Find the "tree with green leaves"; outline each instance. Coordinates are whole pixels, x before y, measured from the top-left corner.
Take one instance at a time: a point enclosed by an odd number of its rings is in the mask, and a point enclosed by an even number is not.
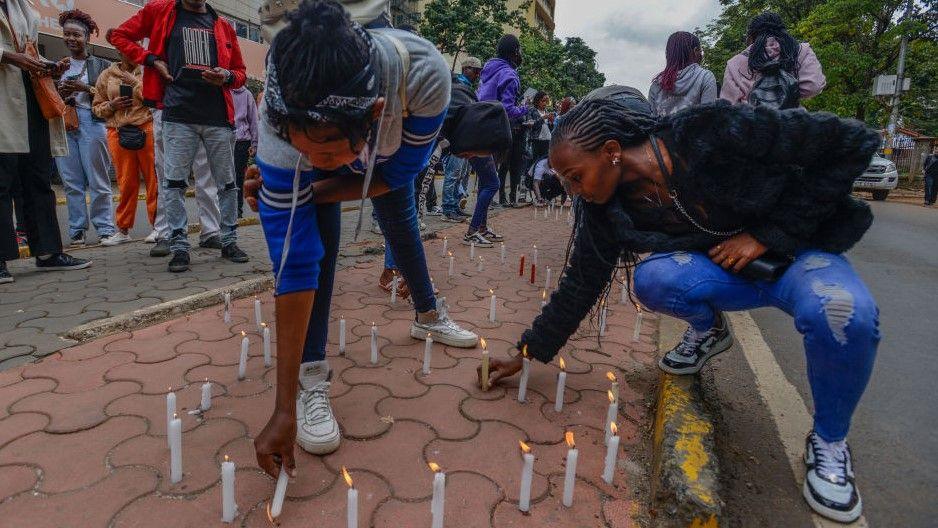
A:
[[[453,58],[452,69],[455,70],[461,56],[469,55],[478,57],[483,60],[494,55],[497,42],[508,27],[520,30],[526,26],[524,14],[530,4],[530,0],[514,10],[509,11],[504,0],[431,0],[425,7],[420,25],[420,31],[422,36],[436,45],[441,52]]]
[[[568,38],[565,42],[553,37],[546,37],[538,31],[524,31],[520,39],[524,56],[524,61],[519,71],[523,86],[543,91],[557,98],[571,95],[579,99],[594,89],[603,86],[606,77],[596,69],[596,53],[579,37]]]
[[[808,109],[830,111],[842,116],[856,118],[878,127],[885,125],[890,110],[891,98],[877,98],[872,95],[872,85],[877,76],[895,73],[902,35],[908,35],[910,40],[906,74],[912,81],[913,89],[903,99],[903,114],[906,125],[922,129],[931,134],[938,134],[935,114],[938,61],[935,46],[938,24],[937,0],[915,1],[909,18],[903,18],[906,0],[721,0],[724,6],[723,12],[714,22],[699,32],[705,44],[705,65],[721,78],[727,60],[746,47],[746,28],[751,17],[766,10],[779,12],[795,39],[810,43],[822,64],[827,80],[827,87],[821,94],[805,103]]]

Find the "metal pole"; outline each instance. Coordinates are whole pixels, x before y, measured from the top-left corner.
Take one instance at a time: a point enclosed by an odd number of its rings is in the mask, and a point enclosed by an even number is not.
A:
[[[899,104],[904,82],[905,68],[905,62],[908,45],[908,36],[904,33],[900,45],[900,51],[898,59],[896,85],[892,101],[892,107],[887,130],[891,142],[886,146],[891,148],[895,147],[895,135],[899,117]],[[905,13],[901,22],[908,20],[912,12],[913,0],[907,0]]]

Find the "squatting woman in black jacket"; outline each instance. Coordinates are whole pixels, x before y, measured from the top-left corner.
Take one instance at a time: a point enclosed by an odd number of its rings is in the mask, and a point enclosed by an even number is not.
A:
[[[822,113],[736,106],[721,102],[685,110],[659,121],[610,99],[583,102],[562,118],[552,134],[550,164],[581,201],[572,254],[556,293],[517,344],[542,362],[550,361],[609,287],[617,261],[635,263],[637,254],[652,253],[634,268],[634,293],[647,308],[686,320],[690,325],[681,342],[660,360],[661,369],[676,374],[696,374],[708,359],[732,346],[733,336],[721,312],[774,306],[791,315],[804,340],[808,374],[815,405],[814,427],[807,436],[805,460],[808,468],[803,495],[814,510],[838,521],[853,521],[862,513],[846,439],[852,414],[869,380],[879,340],[877,307],[868,290],[842,254],[859,240],[873,221],[868,205],[849,196],[854,178],[863,172],[881,139],[863,124]],[[521,357],[492,362],[492,383],[521,369]],[[774,261],[778,275],[753,276],[754,269]]]

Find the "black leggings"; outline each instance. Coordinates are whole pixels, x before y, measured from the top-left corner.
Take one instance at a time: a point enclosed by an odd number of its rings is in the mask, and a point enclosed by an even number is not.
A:
[[[506,157],[500,165],[498,173],[500,182],[499,195],[499,202],[505,205],[506,201],[505,189],[506,176],[510,175],[509,202],[514,203],[517,197],[517,189],[521,181],[524,170],[525,135],[521,129],[513,129],[512,132],[513,139],[509,150]]]

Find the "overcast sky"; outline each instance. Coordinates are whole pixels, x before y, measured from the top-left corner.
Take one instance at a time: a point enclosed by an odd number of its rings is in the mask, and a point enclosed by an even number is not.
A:
[[[665,64],[665,47],[668,36],[675,31],[682,30],[692,31],[697,26],[703,27],[720,12],[719,0],[557,0],[555,12],[556,29],[554,34],[562,39],[572,36],[580,36],[597,52],[598,69],[606,75],[607,83],[623,84],[637,88],[646,94],[652,77],[662,70]]]

